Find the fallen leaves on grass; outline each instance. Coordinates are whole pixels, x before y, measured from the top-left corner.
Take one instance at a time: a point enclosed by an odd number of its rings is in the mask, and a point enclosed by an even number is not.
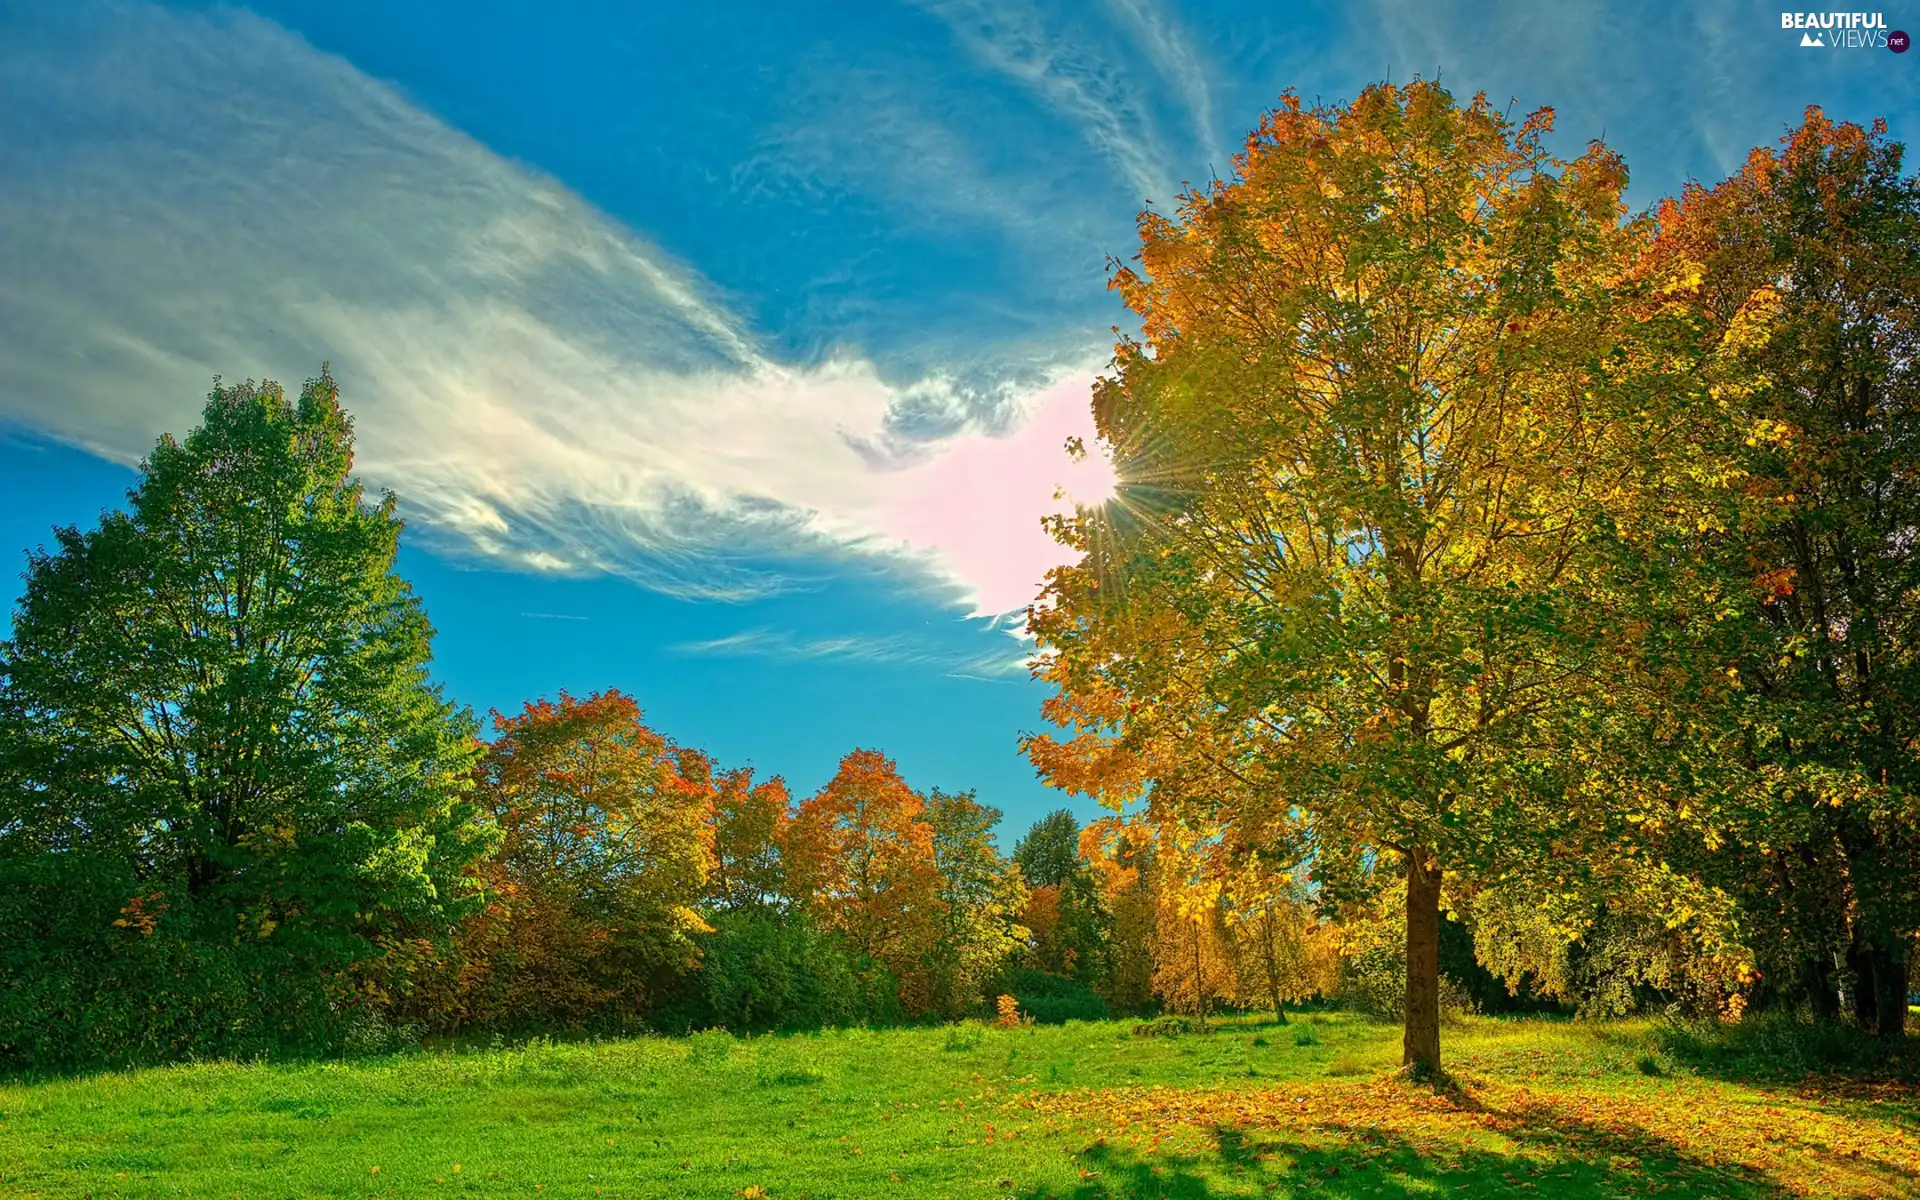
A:
[[[1790,1093],[1745,1089],[1695,1081],[1611,1090],[1573,1084],[1543,1090],[1477,1080],[1458,1093],[1444,1094],[1385,1078],[1364,1082],[1328,1081],[1265,1089],[1139,1087],[1035,1094],[1008,1100],[1005,1106],[1060,1120],[1140,1153],[1209,1149],[1221,1131],[1276,1131],[1295,1136],[1305,1145],[1347,1148],[1368,1159],[1396,1144],[1444,1166],[1469,1154],[1494,1155],[1535,1171],[1578,1162],[1614,1172],[1659,1171],[1663,1162],[1690,1169],[1752,1172],[1798,1196],[1869,1196],[1920,1194],[1920,1135],[1901,1122],[1867,1118]]]

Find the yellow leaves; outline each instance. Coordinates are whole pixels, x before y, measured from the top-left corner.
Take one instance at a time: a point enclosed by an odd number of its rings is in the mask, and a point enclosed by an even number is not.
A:
[[[1706,274],[1703,264],[1689,261],[1681,264],[1679,269],[1667,281],[1659,287],[1658,292],[1663,295],[1670,295],[1684,291],[1690,292],[1697,291]]]
[[[1721,348],[1724,353],[1737,354],[1765,347],[1785,307],[1779,291],[1769,286],[1756,289],[1743,304],[1729,325],[1721,341]]]
[[[684,933],[693,934],[710,934],[716,931],[706,922],[696,910],[689,906],[679,905],[669,909],[670,918],[677,929]]]

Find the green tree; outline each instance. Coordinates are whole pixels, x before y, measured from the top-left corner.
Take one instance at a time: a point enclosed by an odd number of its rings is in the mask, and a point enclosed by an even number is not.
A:
[[[1920,181],[1903,172],[1902,148],[1884,129],[1833,122],[1814,107],[1776,148],[1755,150],[1743,170],[1714,188],[1693,187],[1663,209],[1650,266],[1713,340],[1738,350],[1757,372],[1758,385],[1722,394],[1716,429],[1743,501],[1738,520],[1696,537],[1695,552],[1721,569],[1740,642],[1720,644],[1716,664],[1733,682],[1716,713],[1690,703],[1689,717],[1732,729],[1727,758],[1747,773],[1727,782],[1730,835],[1708,861],[1718,879],[1743,898],[1743,913],[1774,974],[1803,985],[1818,1011],[1833,1015],[1845,974],[1859,1022],[1892,1037],[1903,1031],[1910,951],[1920,925],[1920,764],[1912,751],[1920,734],[1920,326],[1914,303],[1920,292]]]
[[[1102,985],[1108,968],[1108,926],[1110,922],[1089,864],[1081,850],[1082,827],[1069,809],[1058,809],[1038,819],[1016,846],[1013,859],[1031,890],[1030,901],[1034,907],[1032,962],[1038,969],[1073,979],[1093,989]]]
[[[1016,845],[1013,857],[1027,883],[1033,887],[1062,887],[1083,865],[1079,845],[1081,826],[1070,810],[1061,809],[1050,812],[1034,822],[1027,833]]]
[[[325,371],[292,403],[275,383],[215,386],[199,426],[183,442],[164,436],[144,463],[127,511],[106,512],[95,530],[57,529],[54,549],[32,553],[10,640],[0,648],[0,919],[5,921],[0,1046],[20,1046],[33,1022],[87,1026],[100,1046],[115,1039],[153,1056],[203,1050],[245,1026],[264,1037],[295,1035],[256,1013],[206,1011],[169,1034],[88,1024],[117,964],[139,960],[155,1023],[172,1011],[228,1002],[209,980],[242,960],[252,988],[312,994],[398,937],[441,936],[474,900],[464,868],[488,849],[467,797],[476,746],[472,716],[451,706],[427,677],[431,624],[394,565],[401,528],[392,494],[370,504],[352,474],[353,428]],[[65,905],[56,945],[34,908]],[[162,958],[172,970],[202,973],[152,976]]]
[[[979,803],[972,792],[948,793],[935,787],[926,797],[926,819],[932,827],[934,859],[940,876],[939,897],[945,907],[939,919],[942,930],[935,950],[937,1003],[946,1012],[955,1016],[975,1010],[984,999],[986,985],[1001,973],[1027,936],[1017,920],[1026,903],[1027,887],[1019,872],[997,852],[991,833],[1002,817],[1001,810]]]

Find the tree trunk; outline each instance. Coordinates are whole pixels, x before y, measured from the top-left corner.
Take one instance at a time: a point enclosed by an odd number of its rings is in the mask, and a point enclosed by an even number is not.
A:
[[[1832,965],[1827,958],[1816,956],[1807,960],[1805,971],[1807,995],[1815,1020],[1820,1023],[1831,1024],[1839,1019],[1839,999],[1836,991]]]
[[[1874,977],[1877,1021],[1875,1032],[1881,1037],[1898,1039],[1905,1036],[1907,1010],[1906,997],[1909,984],[1909,963],[1904,958],[1896,959],[1893,952],[1882,949],[1875,949]]]
[[[1276,918],[1270,908],[1262,917],[1264,955],[1273,1008],[1277,1024],[1286,1025],[1288,1021],[1283,1008],[1279,978]]]
[[[1853,973],[1853,1014],[1856,1024],[1863,1030],[1877,1029],[1877,1002],[1879,990],[1876,979],[1875,951],[1856,942],[1848,951],[1848,963]]]
[[[1439,902],[1443,872],[1437,863],[1417,851],[1407,856],[1406,927],[1406,996],[1403,1053],[1403,1065],[1438,1075],[1440,1068],[1439,1021]]]
[[[1277,1024],[1286,1025],[1288,1020],[1284,1010],[1277,979],[1270,968],[1269,977],[1272,1004]]]

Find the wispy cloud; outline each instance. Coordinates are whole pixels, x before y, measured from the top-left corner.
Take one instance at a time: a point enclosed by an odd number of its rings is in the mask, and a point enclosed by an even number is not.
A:
[[[1023,0],[920,0],[921,6],[946,22],[956,40],[977,62],[1025,86],[1062,117],[1072,122],[1093,147],[1108,158],[1133,191],[1133,199],[1169,200],[1180,177],[1158,135],[1148,101],[1123,64],[1097,52],[1086,38],[1069,35],[1056,27],[1056,15]]]
[[[359,426],[362,472],[401,492],[416,528],[440,545],[541,572],[616,572],[673,595],[742,600],[798,585],[821,555],[877,556],[953,586],[983,613],[1022,607],[1058,552],[1037,525],[1069,471],[1059,445],[1067,432],[1084,432],[1091,363],[1042,356],[997,383],[941,368],[904,382],[851,353],[804,366],[776,361],[697,274],[550,180],[504,160],[345,63],[246,12],[184,13],[136,3],[100,11],[108,18],[9,30],[0,59],[0,415],[125,462],[145,453],[158,429],[190,425],[211,375],[268,374],[294,383],[330,357]]]
[[[1208,73],[1185,31],[1176,20],[1161,11],[1152,0],[1108,0],[1111,7],[1133,33],[1134,40],[1164,79],[1177,90],[1190,116],[1198,147],[1207,154],[1211,165],[1222,177],[1228,173],[1228,160],[1220,142]]]
[[[1027,677],[1029,669],[1027,656],[1011,648],[979,653],[960,652],[930,645],[926,641],[900,635],[808,637],[766,628],[755,628],[719,638],[678,644],[670,649],[684,655],[759,658],[795,662],[827,659],[905,667],[938,669],[951,676],[994,682]]]
[[[583,622],[590,620],[590,618],[578,615],[545,613],[541,612],[522,612],[519,616],[529,619]]]
[[[1030,268],[1019,282],[1023,292],[1038,292],[1056,318],[1062,301],[1090,311],[1106,256],[1131,238],[1132,207],[1115,201],[1112,181],[1090,176],[1076,156],[1062,155],[1055,140],[1035,135],[1030,100],[1022,95],[1017,105],[972,87],[952,69],[927,71],[911,61],[854,65],[820,56],[796,72],[784,119],[770,125],[747,158],[732,172],[735,185],[770,192],[785,200],[816,206],[851,203],[880,207],[892,229],[965,247],[978,256],[983,236],[1002,243]],[[858,320],[865,298],[838,296],[834,278],[814,281],[831,294]]]

